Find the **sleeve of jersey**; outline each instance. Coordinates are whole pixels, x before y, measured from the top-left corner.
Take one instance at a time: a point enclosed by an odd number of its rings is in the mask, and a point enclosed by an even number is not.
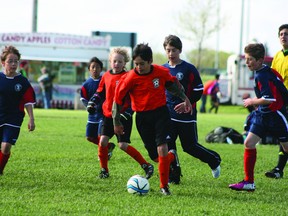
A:
[[[275,99],[273,94],[270,88],[272,87],[273,89],[273,86],[269,85],[272,83],[269,83],[267,78],[263,76],[259,76],[257,82],[256,81],[259,91],[260,89],[260,93],[261,97],[262,98],[269,101],[273,101],[277,100]]]
[[[193,76],[193,80],[190,81],[195,84],[192,84],[192,89],[191,87],[192,92],[187,94],[186,94],[190,100],[190,101],[192,104],[195,103],[200,100],[201,97],[204,89],[203,83],[198,72],[199,71],[197,71],[192,74],[191,75],[192,78]]]
[[[116,85],[114,100],[117,104],[122,106],[123,104],[124,106],[126,95],[127,95],[129,90],[129,86],[128,83],[132,84],[130,83],[133,81],[126,81],[128,80],[123,78],[126,76],[123,76],[120,80],[117,86]]]
[[[34,104],[36,103],[36,99],[34,90],[31,85],[30,85],[26,91],[23,96],[23,104],[25,105],[30,104]]]

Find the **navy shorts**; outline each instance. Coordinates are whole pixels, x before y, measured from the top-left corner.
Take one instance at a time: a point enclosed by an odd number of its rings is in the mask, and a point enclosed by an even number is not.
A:
[[[287,142],[288,140],[288,125],[287,120],[285,116],[282,112],[278,111],[264,114],[257,111],[256,112],[255,116],[252,120],[252,124],[249,132],[251,132],[262,138],[263,137],[267,135],[268,133],[274,137],[279,138],[277,139],[281,142]]]
[[[124,130],[124,134],[119,136],[118,134],[117,137],[117,141],[120,142],[131,143],[130,139],[130,135],[131,135],[133,119],[131,118],[130,118],[127,120],[125,120],[121,118],[121,123],[123,124]],[[103,120],[101,127],[101,135],[104,135],[110,137],[108,138],[112,138],[115,134],[114,131],[113,118],[110,118],[104,117]]]
[[[16,127],[9,126],[5,125],[4,124],[1,128],[0,126],[0,137],[2,142],[6,142],[11,144],[14,145],[15,145],[16,142],[19,136],[20,132],[20,128]]]
[[[102,121],[98,122],[100,123],[87,123],[86,128],[86,137],[90,137],[97,138],[100,134],[100,130],[102,123]]]

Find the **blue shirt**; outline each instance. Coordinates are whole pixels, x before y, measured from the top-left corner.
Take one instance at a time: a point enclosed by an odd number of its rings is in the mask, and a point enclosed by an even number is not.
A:
[[[285,112],[284,99],[286,99],[284,97],[285,91],[287,96],[287,90],[283,83],[277,75],[273,72],[271,68],[266,65],[262,65],[264,66],[259,70],[255,71],[255,82],[254,87],[255,93],[257,98],[262,98],[266,100],[270,101],[273,103],[266,105],[259,105],[258,109],[261,113],[265,113],[274,112],[278,110]]]
[[[169,69],[172,75],[177,77],[177,78],[184,88],[186,96],[189,98],[193,108],[193,114],[179,114],[175,112],[174,107],[178,104],[183,102],[181,99],[173,95],[167,91],[166,90],[167,105],[170,113],[171,119],[172,120],[182,122],[191,122],[196,121],[196,116],[197,112],[196,107],[196,102],[200,99],[203,92],[204,87],[199,73],[195,66],[185,61],[182,61],[181,63],[175,66],[170,66],[169,63],[164,64],[163,66]]]
[[[97,78],[99,79],[94,79],[91,77],[87,79],[82,85],[80,93],[80,99],[86,108],[91,97],[95,94],[97,90],[102,77]],[[102,103],[96,106],[96,110],[95,114],[88,114],[88,123],[99,123],[99,121],[103,119]]]
[[[4,125],[9,125],[13,127],[20,127],[23,121],[25,114],[24,108],[25,104],[36,104],[35,92],[27,78],[26,78],[20,74],[13,77],[8,77],[2,72],[0,72],[0,127]]]

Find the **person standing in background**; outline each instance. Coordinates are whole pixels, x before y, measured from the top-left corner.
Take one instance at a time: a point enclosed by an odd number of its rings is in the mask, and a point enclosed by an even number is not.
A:
[[[218,81],[220,76],[221,75],[217,74],[215,75],[215,79],[213,83],[208,90],[208,94],[210,95],[211,107],[209,110],[209,112],[210,114],[215,107],[215,114],[217,114],[220,102],[220,98],[221,94],[219,85],[219,81]]]
[[[271,68],[275,69],[282,77],[283,78],[285,87],[288,89],[288,24],[284,24],[279,27],[278,35],[280,42],[282,46],[282,50],[278,51],[274,57],[272,63]],[[278,164],[271,170],[266,172],[265,175],[266,177],[278,179],[283,177],[284,172],[283,171],[287,163],[288,158],[288,154],[284,151],[282,145],[279,146],[278,160]],[[286,104],[286,107],[288,107],[288,104]],[[286,119],[287,117],[288,113],[287,115],[286,113]]]
[[[28,61],[24,60],[22,62],[21,60],[20,66],[19,64],[20,69],[19,71],[22,75],[28,79],[29,77],[28,70],[29,72],[29,65]]]
[[[217,75],[219,80],[219,76],[217,73],[215,76],[215,79],[211,80],[208,80],[204,85],[203,94],[202,92],[201,101],[200,113],[206,113],[206,108],[207,96],[210,94],[211,90],[211,89],[215,83],[215,80],[217,80]]]
[[[3,70],[0,74],[0,135],[1,139],[0,162],[0,175],[2,175],[5,167],[9,159],[12,146],[15,145],[17,140],[19,136],[20,130],[25,114],[25,109],[29,116],[28,125],[28,131],[35,131],[35,126],[33,110],[33,106],[36,102],[34,90],[27,78],[26,78],[19,73],[17,71],[18,66],[21,55],[18,50],[13,46],[6,46],[3,50],[1,56],[1,62],[3,66]]]
[[[41,72],[42,74],[37,80],[40,86],[42,94],[42,98],[44,103],[44,107],[45,109],[49,109],[51,108],[51,104],[50,104],[52,99],[53,91],[53,83],[54,75],[51,74],[49,68],[48,70],[45,66],[41,68]]]

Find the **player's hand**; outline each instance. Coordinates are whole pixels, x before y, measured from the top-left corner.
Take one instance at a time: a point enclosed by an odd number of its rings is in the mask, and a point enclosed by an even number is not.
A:
[[[90,114],[95,114],[96,110],[96,106],[95,108],[96,104],[94,102],[90,101],[89,101],[86,109],[89,113]]]
[[[122,113],[120,114],[121,118],[121,120],[125,120],[125,121],[129,120],[132,116],[131,113],[127,112]]]
[[[114,126],[114,133],[118,135],[123,135],[124,133],[124,129],[123,125],[118,125]]]
[[[92,102],[97,105],[100,104],[101,100],[101,98],[96,92],[90,99],[89,101]]]
[[[192,106],[189,100],[188,101],[187,103],[186,101],[176,105],[174,108],[175,112],[179,114],[185,113],[189,113],[192,114],[193,112]]]
[[[243,100],[244,107],[252,106],[253,105],[252,100],[251,98],[248,98]]]
[[[36,130],[35,129],[35,126],[34,119],[30,119],[28,123],[28,128],[29,132],[32,131]]]

